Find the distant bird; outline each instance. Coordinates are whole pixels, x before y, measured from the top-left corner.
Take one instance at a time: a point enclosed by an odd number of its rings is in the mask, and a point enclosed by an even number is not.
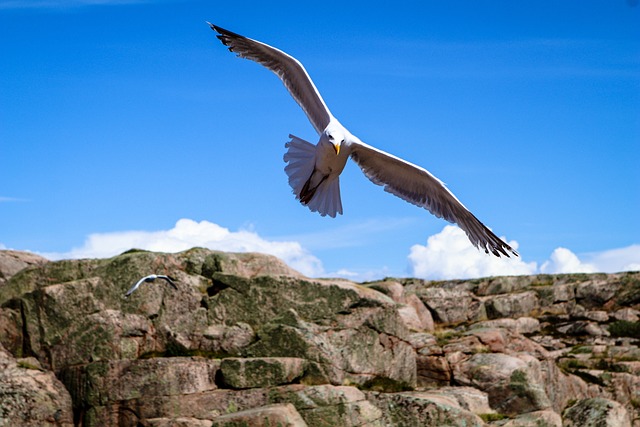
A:
[[[369,180],[378,185],[384,186],[384,190],[395,195],[408,202],[426,209],[434,215],[456,224],[463,229],[474,246],[498,257],[502,255],[509,257],[509,252],[517,256],[517,252],[485,226],[450,192],[441,181],[425,169],[368,145],[352,134],[333,116],[301,63],[293,57],[280,50],[258,41],[245,37],[209,23],[223,44],[240,57],[252,60],[266,67],[278,76],[294,99],[304,111],[320,138],[316,145],[290,134],[291,140],[285,145],[288,149],[284,157],[289,183],[297,199],[311,210],[333,217],[342,213],[339,178],[349,157],[355,161]]]
[[[176,280],[169,276],[165,275],[161,275],[151,274],[139,280],[134,286],[129,289],[125,295],[125,297],[129,297],[133,292],[137,290],[140,285],[144,283],[149,283],[153,282],[157,279],[162,279],[166,281],[178,291],[178,286],[173,282]]]

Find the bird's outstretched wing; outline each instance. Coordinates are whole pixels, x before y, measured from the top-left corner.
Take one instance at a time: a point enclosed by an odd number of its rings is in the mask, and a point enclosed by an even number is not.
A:
[[[322,133],[331,120],[331,114],[317,89],[302,64],[295,58],[275,48],[261,42],[245,37],[209,23],[212,29],[218,33],[218,37],[225,46],[232,52],[236,53],[239,57],[249,59],[259,63],[274,72],[281,80],[292,96],[304,111],[318,134]]]
[[[465,231],[471,242],[478,248],[499,257],[503,255],[509,257],[509,252],[517,256],[517,252],[498,237],[475,217],[447,188],[440,180],[424,169],[385,152],[358,141],[353,141],[351,145],[351,157],[357,163],[364,173],[373,183],[383,186],[386,191],[399,197],[408,202],[426,209],[434,215],[456,224]]]
[[[175,279],[173,277],[166,275],[158,275],[157,277],[158,279],[162,279],[164,280],[177,290],[179,289],[175,283]]]

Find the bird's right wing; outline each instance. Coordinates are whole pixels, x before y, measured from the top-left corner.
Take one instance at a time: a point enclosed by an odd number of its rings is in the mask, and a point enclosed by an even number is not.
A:
[[[395,195],[412,204],[425,208],[435,216],[456,224],[465,231],[471,242],[476,246],[499,257],[503,255],[509,257],[509,252],[517,256],[517,252],[498,237],[475,217],[447,188],[441,181],[425,169],[363,143],[358,140],[351,142],[351,157],[357,163],[364,173],[373,183],[383,186],[386,191]]]
[[[239,57],[249,59],[259,63],[274,72],[281,80],[291,95],[304,111],[317,132],[321,134],[329,123],[331,114],[317,89],[303,66],[298,60],[282,51],[266,44],[243,36],[209,23],[212,29],[218,33],[218,37],[224,45],[228,47],[229,51],[236,53]]]

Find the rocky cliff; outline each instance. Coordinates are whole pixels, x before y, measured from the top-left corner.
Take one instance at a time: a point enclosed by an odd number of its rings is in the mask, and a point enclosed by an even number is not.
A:
[[[176,254],[131,251],[110,259],[49,262],[29,254],[0,250],[0,426],[147,426],[152,427],[257,426],[640,426],[640,273],[500,277],[466,281],[431,282],[413,279],[394,279],[362,284],[336,279],[306,279],[275,258],[266,255],[222,253],[198,248]],[[151,272],[175,277],[178,291],[162,281],[143,284],[129,299],[122,296],[133,283]]]

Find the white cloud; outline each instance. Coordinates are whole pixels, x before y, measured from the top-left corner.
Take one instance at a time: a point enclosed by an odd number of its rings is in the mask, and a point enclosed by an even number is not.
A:
[[[559,247],[554,250],[548,259],[538,267],[536,262],[526,262],[520,258],[499,258],[487,255],[473,247],[464,232],[456,226],[447,225],[441,232],[428,238],[426,245],[414,245],[410,250],[409,256],[411,275],[432,280],[473,278],[503,275],[525,275],[541,273],[551,274],[568,273],[585,273],[602,272],[611,273],[625,271],[640,270],[640,245],[636,245],[578,256],[567,248]],[[516,241],[509,241],[510,245],[517,249],[518,245]]]
[[[549,260],[545,261],[540,268],[540,272],[549,274],[558,273],[591,273],[599,271],[594,265],[587,263],[583,263],[574,253],[567,249],[562,247],[559,247],[554,250]]]
[[[17,198],[11,197],[4,197],[0,196],[0,203],[13,202],[22,202],[27,201],[24,199]]]
[[[640,271],[640,245],[635,244],[622,248],[613,249],[595,253],[584,254],[584,257],[589,263],[595,265],[598,271],[605,272],[634,271]]]
[[[306,275],[311,276],[322,275],[323,269],[321,261],[301,246],[297,241],[267,241],[253,231],[241,230],[235,232],[211,222],[205,221],[197,222],[190,219],[179,219],[174,227],[168,230],[152,231],[131,231],[104,233],[97,233],[89,235],[82,246],[65,253],[48,253],[42,255],[50,259],[83,258],[102,258],[114,256],[132,248],[163,252],[178,252],[197,246],[217,250],[236,252],[259,252],[273,255],[285,261],[288,265]]]
[[[342,268],[337,270],[337,271],[325,274],[328,277],[337,277],[347,279],[356,282],[365,282],[379,280],[385,277],[388,277],[392,275],[390,271],[386,266],[381,268],[373,269],[352,269]]]
[[[417,277],[432,279],[456,279],[504,275],[523,275],[534,274],[537,266],[535,262],[526,263],[519,257],[499,258],[492,256],[487,256],[484,252],[477,249],[471,244],[463,230],[455,226],[447,225],[441,232],[429,237],[426,245],[415,245],[411,247],[409,257],[411,268],[411,274]],[[515,241],[508,242],[516,250],[519,245]]]
[[[4,250],[8,249],[4,244],[0,243],[0,250]]]

